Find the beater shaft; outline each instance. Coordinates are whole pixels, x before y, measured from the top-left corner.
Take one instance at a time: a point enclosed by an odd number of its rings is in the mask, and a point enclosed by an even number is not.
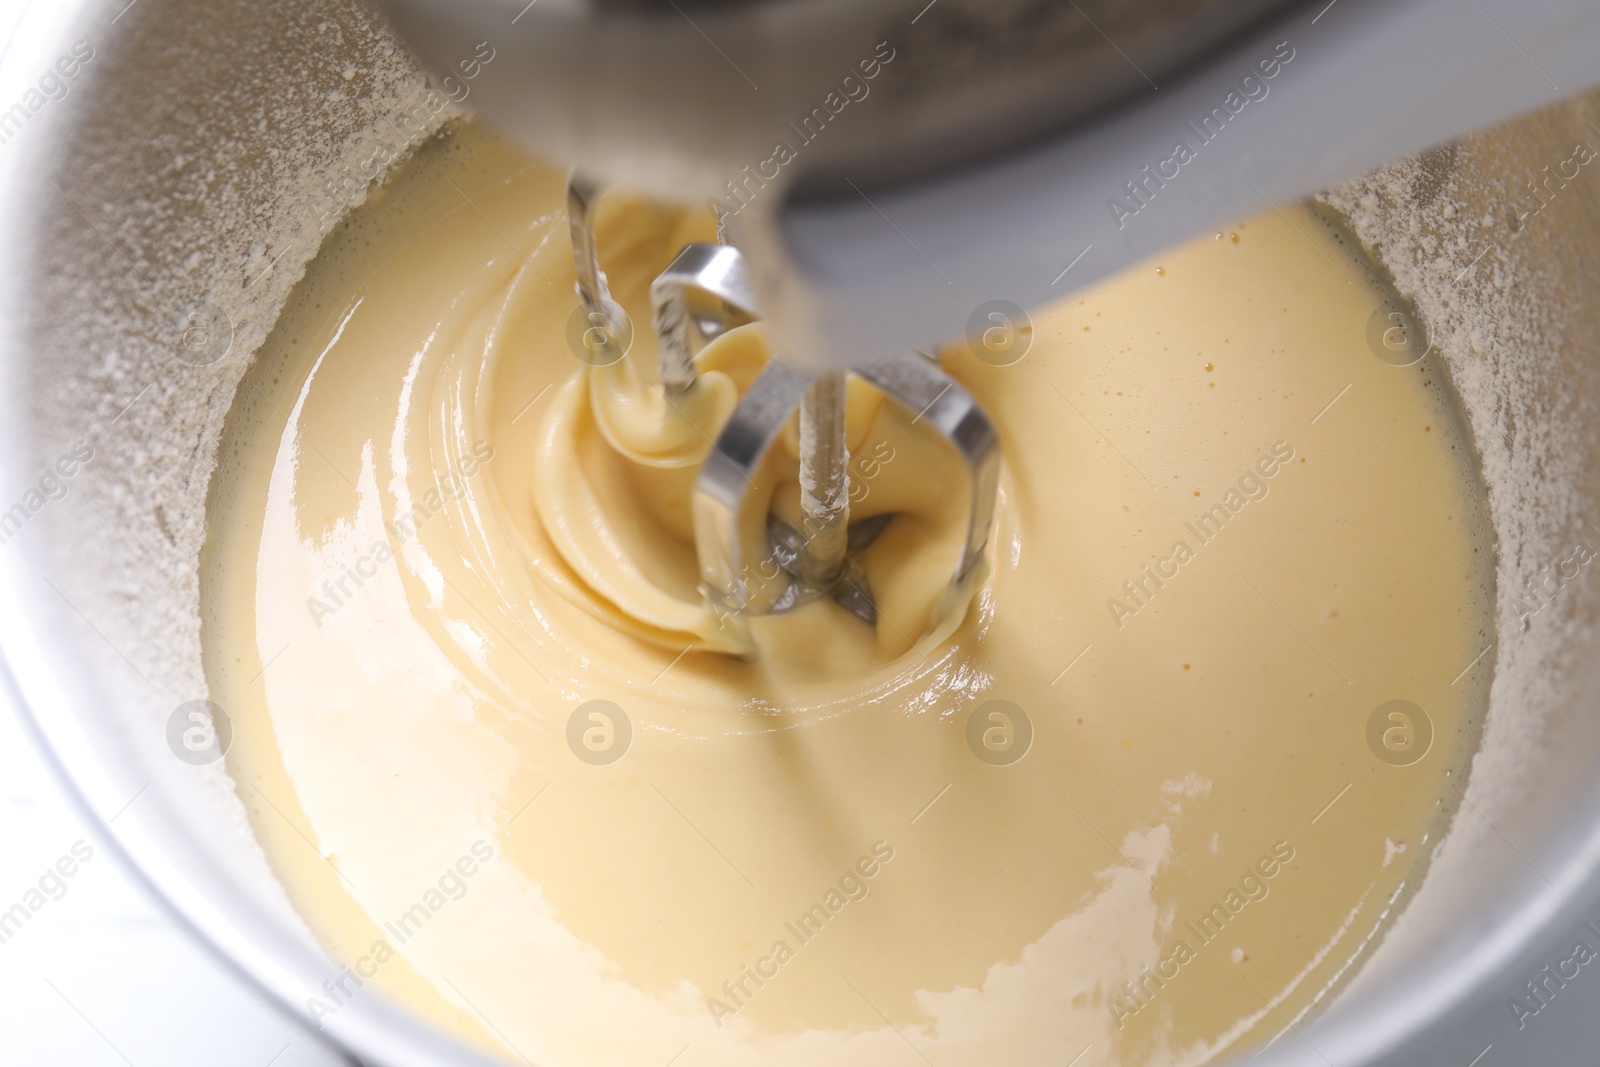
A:
[[[611,296],[605,274],[599,264],[594,231],[594,211],[601,189],[597,182],[574,171],[568,175],[567,204],[575,277],[575,288],[590,327],[585,336],[599,339],[594,352],[596,363],[607,366],[618,361],[626,354],[623,342],[626,314]]]
[[[818,375],[801,401],[799,417],[801,503],[805,538],[800,564],[802,580],[818,588],[830,588],[837,580],[844,566],[847,549],[849,513],[848,447],[846,441],[846,373],[831,369]]]

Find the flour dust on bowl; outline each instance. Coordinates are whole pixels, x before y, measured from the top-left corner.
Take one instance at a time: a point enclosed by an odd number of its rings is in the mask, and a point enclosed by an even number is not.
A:
[[[8,670],[51,752],[120,850],[191,926],[313,1029],[370,1063],[988,1063],[1101,1065],[1432,1062],[1485,1004],[1516,1025],[1546,1009],[1517,980],[1543,942],[1594,914],[1597,727],[1582,711],[1591,680],[1594,348],[1594,98],[1580,97],[1333,188],[1310,201],[1240,214],[1025,313],[995,304],[972,331],[904,364],[968,398],[996,435],[992,522],[974,542],[983,467],[885,375],[843,380],[835,429],[847,452],[838,569],[821,585],[806,576],[810,430],[786,415],[743,471],[738,600],[705,595],[696,480],[772,374],[781,330],[754,305],[695,305],[688,376],[659,387],[677,343],[652,284],[689,247],[718,247],[716,215],[608,190],[592,202],[595,278],[581,307],[567,175],[509,145],[458,107],[501,55],[488,40],[471,68],[433,84],[363,5],[257,11],[147,0],[122,16],[87,5],[61,39],[96,42],[72,95],[6,148],[8,434],[3,647]],[[614,351],[588,334],[596,308],[629,329]]]

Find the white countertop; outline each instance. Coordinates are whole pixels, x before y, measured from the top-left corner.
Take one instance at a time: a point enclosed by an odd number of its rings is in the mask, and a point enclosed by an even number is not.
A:
[[[68,879],[46,878],[47,902],[21,926],[0,927],[0,1019],[0,1064],[28,1067],[45,1064],[84,1067],[347,1067],[350,1062],[326,1049],[224,967],[137,884],[78,816],[7,699],[0,699],[0,914],[19,902],[79,841],[94,851]]]

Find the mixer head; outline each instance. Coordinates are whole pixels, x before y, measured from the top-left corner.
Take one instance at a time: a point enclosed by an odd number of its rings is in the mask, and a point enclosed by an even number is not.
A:
[[[472,104],[542,156],[576,165],[610,184],[692,204],[715,200],[731,211],[748,199],[767,211],[792,194],[803,199],[873,190],[987,159],[1140,92],[1268,15],[1296,5],[1296,0],[1073,0],[541,0],[389,0],[387,6],[402,32],[443,72],[487,40],[496,57],[473,87]],[[791,144],[795,158],[773,161],[778,141]]]
[[[1531,7],[1428,0],[1188,0],[1158,4],[1105,0],[382,0],[401,32],[456,98],[542,156],[654,196],[713,205],[746,260],[752,287],[789,360],[818,369],[963,337],[977,309],[996,298],[1030,309],[1194,236],[1575,92],[1596,80],[1592,54],[1600,44],[1600,9],[1587,0],[1554,0]],[[1534,65],[1517,40],[1558,42]]]

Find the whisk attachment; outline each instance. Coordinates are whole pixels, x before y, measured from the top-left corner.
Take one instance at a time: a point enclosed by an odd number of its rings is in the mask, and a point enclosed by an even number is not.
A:
[[[748,624],[753,616],[786,612],[826,596],[871,626],[879,614],[859,557],[896,517],[881,513],[852,523],[846,401],[850,374],[861,376],[913,415],[912,422],[946,439],[967,466],[972,496],[961,555],[922,638],[946,634],[960,618],[981,575],[998,489],[1000,450],[996,430],[971,394],[941,369],[930,351],[891,354],[815,375],[775,358],[762,369],[724,424],[696,478],[691,509],[702,595],[738,647],[754,651]],[[760,319],[760,311],[746,261],[738,249],[722,244],[686,244],[650,287],[661,392],[670,405],[696,387],[696,357],[707,344],[734,328]],[[605,367],[625,358],[632,337],[626,314],[612,297],[595,247],[594,214],[601,186],[575,172],[569,178],[568,201],[577,296],[590,328],[592,364]],[[800,523],[797,527],[770,513],[770,491],[758,490],[758,476],[774,443],[798,414],[800,445]],[[747,546],[761,546],[753,559]]]

